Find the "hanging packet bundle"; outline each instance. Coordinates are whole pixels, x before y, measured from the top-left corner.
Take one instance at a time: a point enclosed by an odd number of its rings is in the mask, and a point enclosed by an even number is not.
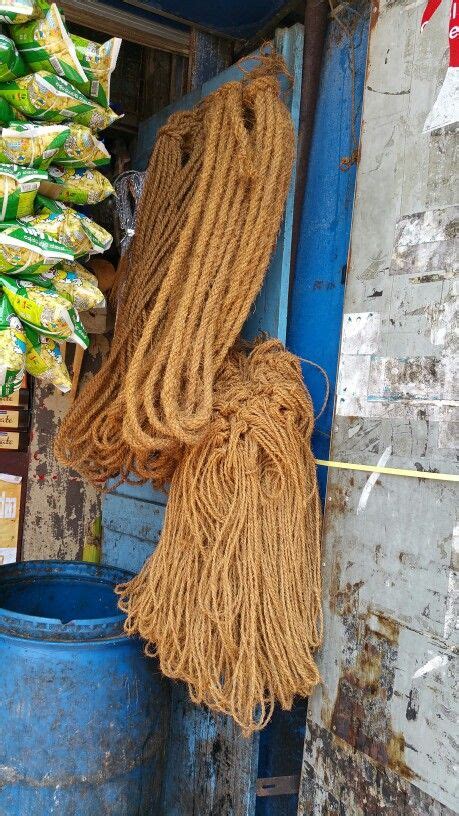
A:
[[[70,132],[63,145],[53,158],[53,163],[60,166],[74,168],[95,168],[101,166],[108,165],[111,160],[110,154],[103,143],[97,137],[89,127],[72,123],[69,126]]]
[[[63,125],[43,125],[25,122],[15,122],[0,131],[0,163],[13,163],[19,165],[43,170],[48,167],[65,143],[70,133],[70,129]]]
[[[50,4],[47,0],[0,0],[0,22],[11,24],[20,24],[26,22],[35,17],[39,17],[48,11]]]
[[[79,318],[78,313],[67,298],[59,294],[51,283],[39,276],[29,279],[18,279],[0,275],[0,284],[12,307],[21,321],[42,334],[51,336],[55,339],[77,343],[86,349],[89,344],[89,339]]]
[[[78,205],[95,204],[101,202],[114,193],[114,189],[108,179],[97,170],[81,168],[65,168],[50,166],[48,180],[43,180],[40,186],[40,194],[64,202]]]
[[[28,373],[53,385],[63,393],[70,391],[72,383],[58,343],[51,337],[41,334],[25,324],[24,329],[26,344],[25,369]]]
[[[0,35],[0,82],[8,81],[26,75],[29,71],[27,65],[19,53],[13,41],[4,35]]]
[[[14,164],[0,164],[0,222],[11,221],[29,215],[33,212],[35,198],[37,194],[40,183],[47,179],[47,173],[44,171],[20,167]]]
[[[71,35],[71,39],[80,63],[87,77],[86,83],[76,82],[80,91],[106,109],[110,103],[110,85],[111,75],[115,69],[122,41],[120,38],[113,38],[102,44],[94,42],[83,37]]]
[[[44,71],[50,71],[72,82],[87,83],[88,79],[79,61],[75,47],[66,29],[60,12],[56,4],[52,3],[49,9],[41,19],[34,19],[29,22],[11,27],[11,34],[21,55],[33,72]]]
[[[115,122],[123,117],[124,114],[119,115],[110,108],[104,108],[96,102],[91,102],[91,109],[78,113],[74,120],[77,123],[88,127],[95,132],[101,131],[107,128]]]
[[[22,223],[18,224],[2,224],[0,230],[0,273],[11,275],[28,274],[39,274],[47,270],[61,261],[74,259],[74,254],[71,250],[49,237],[44,235]]]
[[[52,238],[71,250],[76,258],[91,254],[92,250],[92,244],[84,230],[76,212],[67,207],[67,212],[56,213],[42,212],[37,215],[22,219],[22,223],[34,229],[39,233],[44,236]]]
[[[0,292],[0,397],[7,397],[20,387],[24,376],[25,366],[26,339],[22,325],[4,294]]]
[[[7,100],[14,108],[27,117],[41,121],[60,123],[73,119],[79,115],[85,113],[89,114],[93,113],[94,105],[66,80],[44,70],[9,82],[0,83],[0,97]]]
[[[72,249],[76,258],[77,257],[102,253],[109,249],[113,240],[110,233],[87,216],[68,207],[63,203],[38,195],[36,201],[37,216],[23,220],[39,231],[49,235]]]
[[[64,296],[68,297],[78,311],[84,311],[105,306],[105,297],[98,287],[97,278],[85,269],[82,265],[77,262],[63,263],[44,273],[43,277],[51,282],[57,291]]]

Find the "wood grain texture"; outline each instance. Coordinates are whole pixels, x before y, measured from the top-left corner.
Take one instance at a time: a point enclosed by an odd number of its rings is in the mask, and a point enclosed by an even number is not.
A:
[[[32,416],[30,454],[23,539],[23,560],[49,558],[72,559],[81,557],[85,537],[93,521],[100,513],[100,500],[95,491],[86,484],[77,474],[58,464],[53,453],[54,440],[60,421],[68,410],[70,397],[59,392],[52,386],[36,380]],[[108,350],[108,341],[100,334],[92,338],[90,347],[84,357],[81,384],[97,370]]]

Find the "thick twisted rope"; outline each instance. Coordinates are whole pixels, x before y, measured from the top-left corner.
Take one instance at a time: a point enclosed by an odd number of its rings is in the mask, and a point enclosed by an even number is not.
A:
[[[174,114],[159,132],[145,181],[127,275],[120,293],[116,333],[109,358],[76,401],[62,425],[56,441],[56,454],[59,460],[73,468],[99,487],[117,473],[124,478],[131,472],[160,486],[170,479],[184,445],[197,443],[205,431],[211,417],[215,376],[239,334],[262,283],[281,222],[294,156],[294,139],[290,116],[279,96],[279,57],[274,56],[243,81],[225,84],[193,110]]]
[[[295,151],[290,117],[279,97],[278,71],[286,67],[274,56],[244,80],[223,86],[193,110],[176,113],[160,131],[147,173],[125,275],[117,287],[118,309],[115,337],[108,360],[80,396],[61,427],[56,444],[57,457],[101,488],[108,477],[151,479],[156,486],[171,482],[165,522],[157,550],[135,579],[120,589],[120,604],[127,614],[126,630],[147,640],[147,652],[158,656],[164,674],[187,682],[193,700],[234,717],[247,735],[267,724],[276,700],[289,709],[296,694],[307,696],[320,678],[312,654],[321,641],[320,573],[320,507],[310,440],[313,424],[312,404],[302,381],[300,362],[277,341],[261,340],[251,350],[235,344],[265,275],[282,218]]]
[[[279,340],[259,342],[249,354],[240,349],[227,356],[215,384],[214,410],[204,435],[195,446],[187,446],[172,478],[163,531],[157,548],[138,576],[120,589],[122,609],[127,613],[126,630],[147,640],[147,653],[158,656],[163,674],[187,681],[193,701],[231,715],[247,734],[263,727],[270,720],[275,701],[290,709],[295,695],[308,696],[320,678],[311,653],[321,642],[320,526],[321,514],[310,438],[314,421],[312,403],[304,387],[299,360],[285,350]]]

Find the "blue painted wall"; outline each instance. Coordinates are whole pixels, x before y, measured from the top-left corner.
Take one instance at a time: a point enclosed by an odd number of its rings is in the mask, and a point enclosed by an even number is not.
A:
[[[352,57],[350,44],[337,23],[331,23],[328,32],[312,143],[310,164],[303,205],[297,260],[291,289],[287,326],[287,347],[298,355],[318,363],[325,369],[330,380],[331,392],[326,411],[318,421],[313,438],[314,451],[317,458],[328,458],[343,307],[345,275],[350,233],[356,173],[356,165],[345,171],[341,167],[341,160],[353,151],[351,126],[352,97],[354,93],[355,123],[357,139],[359,134],[366,63],[368,26],[368,16],[360,19],[353,38],[355,70],[355,82],[353,87],[351,65]],[[272,721],[260,737],[259,760],[259,777],[300,774],[305,728],[307,701],[299,700],[291,712],[276,711]],[[296,816],[298,803],[297,796],[257,798],[256,816]],[[303,364],[303,374],[318,414],[322,405],[325,391],[324,376],[309,365]],[[319,474],[322,497],[325,491],[326,468],[320,467]]]
[[[353,93],[356,137],[359,137],[366,59],[369,20],[368,16],[360,18],[353,37],[355,80],[352,84],[352,57],[350,45],[337,23],[331,25],[328,35],[312,144],[311,157],[303,207],[296,267],[290,297],[287,337],[288,349],[319,364],[326,370],[330,381],[331,391],[326,410],[317,423],[312,445],[317,458],[328,459],[333,412],[347,262],[356,174],[356,164],[344,171],[340,162],[353,152],[351,121]],[[324,375],[305,363],[303,369],[304,378],[313,399],[316,413],[320,410],[325,392]],[[326,469],[321,467],[319,473],[322,495],[325,491]]]

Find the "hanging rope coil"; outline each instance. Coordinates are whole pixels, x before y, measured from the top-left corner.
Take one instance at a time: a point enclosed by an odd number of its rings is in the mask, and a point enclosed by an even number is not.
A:
[[[282,59],[263,55],[260,66],[242,81],[225,84],[192,110],[175,113],[158,133],[137,214],[135,234],[116,291],[118,305],[116,331],[109,358],[76,401],[58,432],[55,455],[101,489],[111,476],[151,480],[158,487],[170,482],[165,521],[157,549],[136,578],[119,589],[120,605],[127,615],[126,632],[142,636],[149,654],[157,655],[165,675],[187,682],[193,700],[233,717],[247,735],[268,723],[276,701],[290,709],[295,695],[308,696],[320,678],[312,653],[321,641],[320,568],[320,505],[310,440],[314,421],[312,403],[302,381],[300,362],[277,341],[263,338],[250,347],[237,340],[263,280],[280,227],[292,170],[294,141],[291,119],[279,95],[278,71],[286,72]]]
[[[147,653],[158,656],[163,674],[188,682],[193,701],[232,716],[247,735],[268,723],[276,700],[285,708],[290,708],[295,695],[308,696],[320,678],[311,653],[321,642],[320,528],[321,512],[310,440],[314,422],[312,403],[304,387],[299,359],[285,350],[279,341],[260,341],[248,355],[244,349],[235,350],[226,358],[216,382],[212,419],[199,443],[186,449],[172,477],[164,526],[159,545],[138,576],[120,589],[122,609],[127,613],[126,632],[139,635],[147,641]]]
[[[134,474],[162,486],[170,478],[184,445],[197,443],[208,426],[212,410],[214,378],[239,334],[262,283],[281,222],[294,157],[294,138],[290,116],[279,95],[279,57],[273,57],[243,81],[225,84],[194,109],[174,114],[159,132],[146,177],[127,274],[119,294],[117,329],[109,358],[77,400],[62,425],[55,447],[57,458],[100,487],[110,476]]]

